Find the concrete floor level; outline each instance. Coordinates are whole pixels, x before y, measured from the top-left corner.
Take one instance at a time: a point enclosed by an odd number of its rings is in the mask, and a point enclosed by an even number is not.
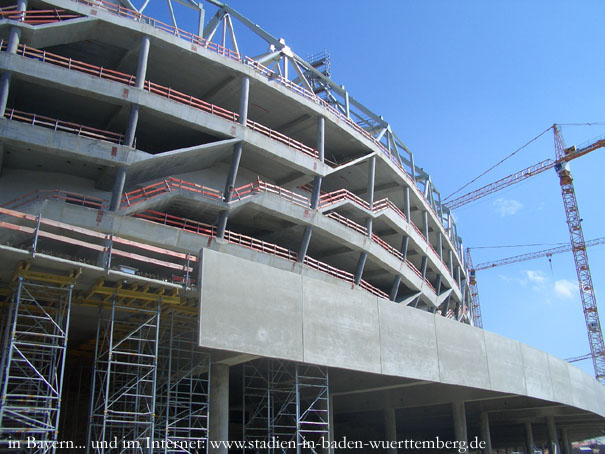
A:
[[[225,5],[208,4],[219,11],[194,35],[112,2],[80,0],[0,1],[0,285],[2,355],[0,359],[0,447],[31,452],[333,452],[338,449],[385,452],[455,449],[475,439],[484,443],[471,449],[559,447],[568,453],[570,442],[604,433],[605,393],[595,380],[561,360],[474,326],[478,308],[472,306],[462,241],[450,211],[431,179],[387,122],[330,79],[325,61],[305,62],[286,45]],[[232,33],[237,20],[269,44],[254,60],[215,31],[218,23]],[[225,441],[246,442],[245,446],[211,446]],[[278,438],[283,446],[265,446]]]

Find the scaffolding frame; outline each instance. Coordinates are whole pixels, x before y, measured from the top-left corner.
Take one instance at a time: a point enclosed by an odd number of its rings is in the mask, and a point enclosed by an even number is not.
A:
[[[283,360],[269,360],[261,359],[245,363],[243,376],[244,384],[244,411],[244,441],[249,442],[278,440],[283,443],[282,447],[269,448],[268,453],[288,454],[295,451],[287,446],[287,442],[295,442],[297,454],[307,453],[318,454],[321,450],[322,441],[331,441],[330,428],[329,378],[327,367],[305,364],[299,364]],[[246,446],[245,452],[259,453],[264,451]]]
[[[162,453],[194,453],[207,452],[208,446],[210,369],[210,354],[199,350],[197,325],[191,317],[172,310],[168,316],[167,326],[162,326],[162,331],[159,352],[159,360],[156,411],[157,415],[156,432],[156,440],[161,441],[153,452]]]
[[[131,305],[126,299],[114,297],[109,320],[103,320],[100,313],[97,332],[90,412],[90,422],[88,434],[87,453],[92,449],[97,453],[134,452],[152,452],[155,424],[156,387],[160,325],[160,304],[159,300],[154,307]],[[126,318],[118,318],[118,312],[126,311],[131,315]]]
[[[0,439],[3,444],[18,434],[26,433],[41,443],[30,449],[31,452],[55,453],[55,444],[58,440],[58,433],[70,314],[74,278],[35,273],[28,273],[35,277],[29,279],[27,270],[23,270],[26,276],[16,275],[16,288],[12,297],[4,331],[4,343],[1,362]]]

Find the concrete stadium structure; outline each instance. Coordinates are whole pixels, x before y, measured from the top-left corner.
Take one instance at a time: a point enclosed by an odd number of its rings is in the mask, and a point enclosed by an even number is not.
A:
[[[461,240],[451,215],[430,178],[389,125],[330,79],[326,55],[305,61],[288,46],[225,5],[212,1],[206,7],[217,14],[205,21],[203,6],[191,2],[201,16],[197,35],[157,21],[128,6],[89,0],[23,0],[2,3],[0,78],[0,293],[2,312],[0,439],[2,446],[27,451],[162,452],[227,452],[227,446],[208,448],[207,441],[246,441],[249,445],[228,452],[332,452],[343,447],[325,447],[320,441],[363,443],[360,452],[373,451],[370,441],[410,442],[379,447],[378,452],[416,451],[413,441],[484,441],[483,452],[512,447],[533,453],[534,447],[557,445],[568,453],[571,441],[602,435],[605,425],[605,393],[600,383],[558,358],[475,327]],[[266,47],[252,59],[239,50],[234,23],[259,37]],[[252,448],[277,439],[295,446]],[[39,442],[28,447],[27,436]]]

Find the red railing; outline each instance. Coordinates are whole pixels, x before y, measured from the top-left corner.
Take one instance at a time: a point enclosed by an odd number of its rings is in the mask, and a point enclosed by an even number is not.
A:
[[[13,109],[7,110],[4,115],[8,120],[14,120],[27,123],[35,126],[39,126],[57,131],[61,131],[93,139],[102,140],[122,145],[124,136],[120,134],[109,131],[94,128],[39,115],[25,112]]]
[[[362,279],[360,282],[360,286],[367,291],[375,295],[376,296],[389,300],[390,298],[388,294],[374,287],[373,286]]]
[[[369,203],[352,193],[346,189],[342,189],[337,191],[336,191],[322,195],[319,202],[319,208],[324,208],[331,205],[336,203],[342,200],[350,200],[364,208],[370,210]]]
[[[58,200],[62,200],[68,203],[96,209],[106,209],[108,205],[106,200],[96,197],[72,192],[57,189],[53,190],[36,190],[4,204],[2,206],[6,208],[14,209],[30,203],[37,200],[53,199]]]
[[[222,192],[216,189],[170,177],[155,183],[123,194],[120,205],[120,209],[124,209],[144,201],[162,194],[169,193],[177,189],[185,190],[214,200],[222,200],[223,196]]]
[[[373,212],[376,213],[386,209],[391,209],[396,213],[405,221],[407,221],[405,214],[394,204],[387,198],[383,198],[373,203]]]
[[[344,225],[349,228],[354,230],[364,235],[367,235],[367,228],[358,224],[351,220],[335,212],[330,212],[325,214],[328,217]]]
[[[191,220],[151,210],[147,210],[134,214],[134,217],[145,219],[157,223],[182,229],[194,233],[205,236],[212,237],[216,237],[216,228],[208,224],[202,223],[198,221]]]
[[[0,207],[0,214],[7,217],[0,222],[0,228],[32,235],[32,245],[31,252],[35,254],[39,239],[45,239],[49,245],[55,242],[76,246],[93,254],[102,253],[107,254],[108,259],[106,263],[109,268],[112,257],[119,257],[158,267],[168,273],[179,271],[189,276],[193,269],[191,265],[199,260],[196,256],[177,252],[167,249],[133,241],[117,236],[110,235],[33,215],[7,209]],[[11,218],[17,219],[11,223]],[[124,249],[126,246],[130,251]],[[177,260],[182,263],[175,262]]]
[[[319,158],[319,152],[311,147],[308,146],[285,135],[251,120],[247,120],[247,126],[252,130],[257,131],[271,139],[276,140],[286,145],[311,157],[317,159]]]
[[[287,190],[276,185],[270,184],[258,179],[257,181],[240,187],[235,189],[233,194],[236,199],[241,200],[252,195],[263,192],[266,192],[278,195],[280,197],[290,201],[295,204],[307,208],[311,207],[309,198],[291,191]]]
[[[0,13],[0,20],[3,19],[13,20],[23,22],[28,24],[37,25],[52,23],[77,18],[81,18],[82,16],[65,11],[56,9],[52,10],[35,10],[17,11],[15,6],[14,9],[3,9]]]

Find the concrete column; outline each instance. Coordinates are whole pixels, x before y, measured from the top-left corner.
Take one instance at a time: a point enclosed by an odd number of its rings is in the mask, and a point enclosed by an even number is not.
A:
[[[367,258],[367,253],[363,251],[360,255],[354,277],[354,281],[355,285],[359,285],[360,282],[362,277],[363,272]]]
[[[134,145],[136,130],[138,122],[139,114],[139,105],[134,103],[131,107],[129,118],[124,140],[124,145],[129,147],[133,147]]]
[[[456,401],[452,403],[452,412],[454,425],[454,429],[455,437],[456,441],[463,442],[467,443],[467,427],[465,411],[464,401]]]
[[[437,238],[437,253],[438,253],[440,258],[443,259],[443,237],[441,233],[439,231]]]
[[[562,428],[560,429],[561,435],[561,442],[562,446],[561,446],[563,454],[571,454],[572,452],[571,443],[570,445],[567,428]]]
[[[136,87],[141,89],[144,87],[144,83],[146,76],[147,67],[150,44],[150,39],[148,35],[144,35],[142,39],[139,54],[136,76]]]
[[[250,80],[249,77],[243,77],[242,82],[240,99],[239,116],[239,123],[246,126],[247,122],[248,115],[249,95]]]
[[[321,186],[323,179],[324,178],[320,176],[316,176],[314,180],[312,195],[311,200],[311,209],[317,209],[317,208],[319,204],[321,193]]]
[[[428,244],[429,241],[430,243],[429,234],[428,214],[427,210],[422,212],[423,220],[423,226],[422,224],[423,229],[423,233]]]
[[[303,236],[299,250],[298,255],[298,262],[303,263],[308,250],[308,246],[309,246],[312,233],[312,226],[306,226],[304,230]]]
[[[405,215],[408,222],[408,223],[411,222],[411,217],[410,219],[411,214],[410,201],[410,189],[407,185],[406,187],[405,185],[403,193],[404,199],[404,205],[403,210]]]
[[[409,239],[410,238],[404,235],[402,239],[402,242],[400,250],[403,256],[404,263],[407,258],[407,254]]]
[[[241,157],[243,150],[243,146],[241,141],[234,146],[230,169],[225,184],[223,200],[228,203],[232,200],[233,192],[235,185]],[[228,211],[226,210],[220,213],[217,229],[217,237],[223,238],[226,227],[228,216]]]
[[[198,26],[198,30],[197,34],[199,37],[203,37],[204,30],[205,16],[205,10],[201,4],[202,3],[198,4],[199,9]]]
[[[421,267],[420,271],[422,276],[422,279],[426,279],[426,276],[428,264],[428,258],[425,256],[422,257]]]
[[[368,174],[368,184],[367,189],[368,199],[368,203],[371,211],[373,210],[374,196],[375,178],[376,156],[372,156],[368,162],[369,167]],[[373,218],[371,217],[366,220],[367,235],[371,238],[372,234],[372,228]]]
[[[453,252],[451,249],[449,252],[449,266],[450,272],[452,275],[452,277],[454,272],[453,261]]]
[[[11,72],[3,72],[0,81],[0,116],[3,117],[6,111],[6,110],[11,78]],[[17,26],[10,27],[8,42],[7,40],[7,53],[15,54],[17,51],[21,35],[21,28]],[[17,11],[25,11],[27,7],[27,0],[18,0],[17,5]]]
[[[1,178],[3,168],[4,154],[4,144],[0,144],[0,176]]]
[[[228,440],[229,417],[229,366],[217,363],[211,363],[211,371],[209,397],[210,402],[209,415],[209,440],[214,441]],[[227,446],[218,448],[209,448],[209,453],[216,454],[228,454]]]
[[[323,164],[325,157],[325,118],[322,116],[318,118],[317,141],[317,149],[319,153],[319,159]]]
[[[559,452],[560,448],[558,441],[557,431],[555,423],[554,416],[546,416],[546,422],[549,441],[549,449],[553,452]]]
[[[391,301],[395,301],[397,297],[399,286],[402,279],[401,275],[397,275],[394,280],[390,294],[390,299]]]
[[[460,317],[459,318],[461,302],[459,301],[457,301],[455,306],[454,313],[454,319],[458,321]]]
[[[0,78],[0,116],[3,117],[6,112],[8,98],[10,86],[11,76],[11,72],[3,72]]]
[[[491,437],[489,423],[489,417],[487,411],[481,411],[481,441],[485,441],[485,448],[482,450],[483,454],[492,454]]]
[[[122,196],[125,183],[126,175],[126,167],[118,167],[116,176],[114,182],[109,211],[117,211],[119,208]]]
[[[525,424],[526,442],[525,446],[526,452],[528,454],[533,454],[535,449],[535,444],[534,442],[532,426],[530,422],[526,422]]]
[[[457,277],[456,275],[456,277],[459,289],[460,288],[462,288],[461,281],[461,269],[459,265],[456,270]]]
[[[350,110],[349,95],[347,91],[344,92],[345,107],[345,111],[347,118],[350,118]]]
[[[442,283],[442,278],[440,274],[436,276],[438,277],[437,278],[435,286],[436,294],[440,296]]]
[[[384,411],[385,440],[389,442],[393,442],[397,441],[396,419],[395,408],[385,408]],[[397,448],[388,448],[386,451],[387,453],[396,454],[397,452]]]

